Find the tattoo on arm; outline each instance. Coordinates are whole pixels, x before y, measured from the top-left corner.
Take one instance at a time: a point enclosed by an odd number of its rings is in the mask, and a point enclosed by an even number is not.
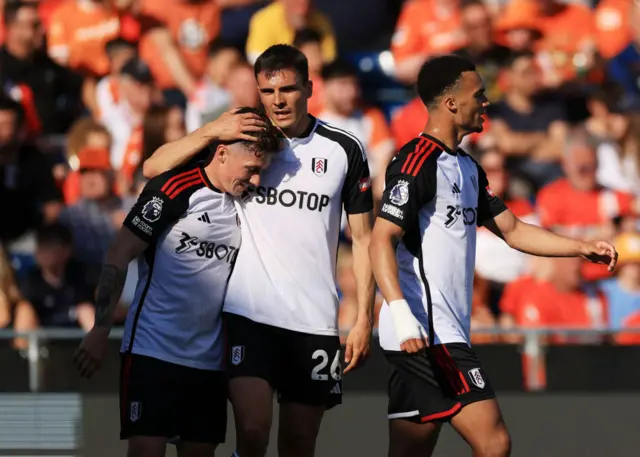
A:
[[[97,291],[96,306],[95,325],[102,327],[110,327],[113,323],[115,309],[122,293],[127,274],[127,268],[122,269],[114,265],[105,265],[102,271]]]

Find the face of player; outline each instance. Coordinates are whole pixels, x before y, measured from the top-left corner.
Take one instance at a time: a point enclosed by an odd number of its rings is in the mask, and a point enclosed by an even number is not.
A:
[[[260,186],[260,173],[269,166],[271,162],[271,155],[267,154],[257,155],[245,145],[241,143],[236,143],[228,146],[218,146],[215,157],[218,162],[217,173],[217,177],[222,187],[222,190],[234,196],[239,196],[249,189]]]
[[[468,133],[474,133],[481,132],[483,128],[483,116],[489,103],[486,97],[484,85],[480,77],[477,72],[464,72],[457,89],[452,96],[455,103],[455,123]]]
[[[350,116],[357,108],[359,104],[361,93],[359,82],[357,78],[352,76],[344,76],[327,80],[324,85],[326,103],[331,109],[344,116]]]
[[[260,73],[257,77],[258,88],[260,93],[260,99],[269,117],[285,134],[298,133],[296,128],[304,122],[308,114],[308,101],[312,93],[311,81],[302,81],[295,71],[291,69],[285,69],[272,74]]]

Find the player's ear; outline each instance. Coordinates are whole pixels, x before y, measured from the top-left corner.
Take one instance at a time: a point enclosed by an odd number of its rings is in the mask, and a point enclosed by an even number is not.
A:
[[[215,153],[215,159],[224,164],[227,159],[228,153],[228,149],[226,145],[220,145],[217,146]]]
[[[446,108],[451,112],[455,114],[458,110],[457,104],[454,97],[451,95],[446,95],[443,100],[443,103]]]
[[[310,99],[313,95],[313,82],[310,80],[308,80],[305,85],[306,85],[307,93],[307,99]]]

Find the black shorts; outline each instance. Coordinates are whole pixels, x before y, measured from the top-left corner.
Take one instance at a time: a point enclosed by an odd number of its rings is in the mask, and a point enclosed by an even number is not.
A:
[[[339,336],[331,336],[307,334],[258,323],[238,315],[225,313],[225,321],[227,334],[228,350],[227,368],[229,377],[256,377],[266,380],[278,394],[279,401],[311,405],[324,405],[327,410],[342,403],[342,356]]]
[[[429,347],[426,351],[414,354],[396,351],[384,351],[387,360],[392,366],[388,389],[389,398],[388,413],[389,419],[405,419],[419,423],[432,422],[447,422],[465,406],[478,401],[495,398],[495,394],[473,349],[462,342]]]
[[[121,439],[127,439],[134,436],[166,437],[170,442],[180,441],[217,444],[225,441],[227,421],[227,379],[224,372],[195,369],[136,354],[121,355],[120,411],[121,419]]]

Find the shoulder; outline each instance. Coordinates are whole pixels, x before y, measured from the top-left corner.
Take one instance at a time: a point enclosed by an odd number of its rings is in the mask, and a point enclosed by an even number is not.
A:
[[[420,173],[433,172],[437,169],[437,161],[443,152],[442,148],[427,138],[422,136],[413,139],[407,143],[402,147],[389,165],[387,171],[387,175],[392,175],[396,174],[417,177]]]
[[[351,133],[326,122],[318,119],[318,124],[315,131],[316,134],[330,141],[338,144],[344,151],[351,160],[353,155],[357,157],[360,156],[362,160],[366,160],[366,155],[364,147],[360,141]]]
[[[173,202],[180,203],[188,202],[191,195],[196,191],[206,186],[204,174],[199,165],[189,165],[165,172],[150,180],[144,187],[141,197],[145,197],[150,198],[154,196],[161,197],[164,201],[168,200]]]

